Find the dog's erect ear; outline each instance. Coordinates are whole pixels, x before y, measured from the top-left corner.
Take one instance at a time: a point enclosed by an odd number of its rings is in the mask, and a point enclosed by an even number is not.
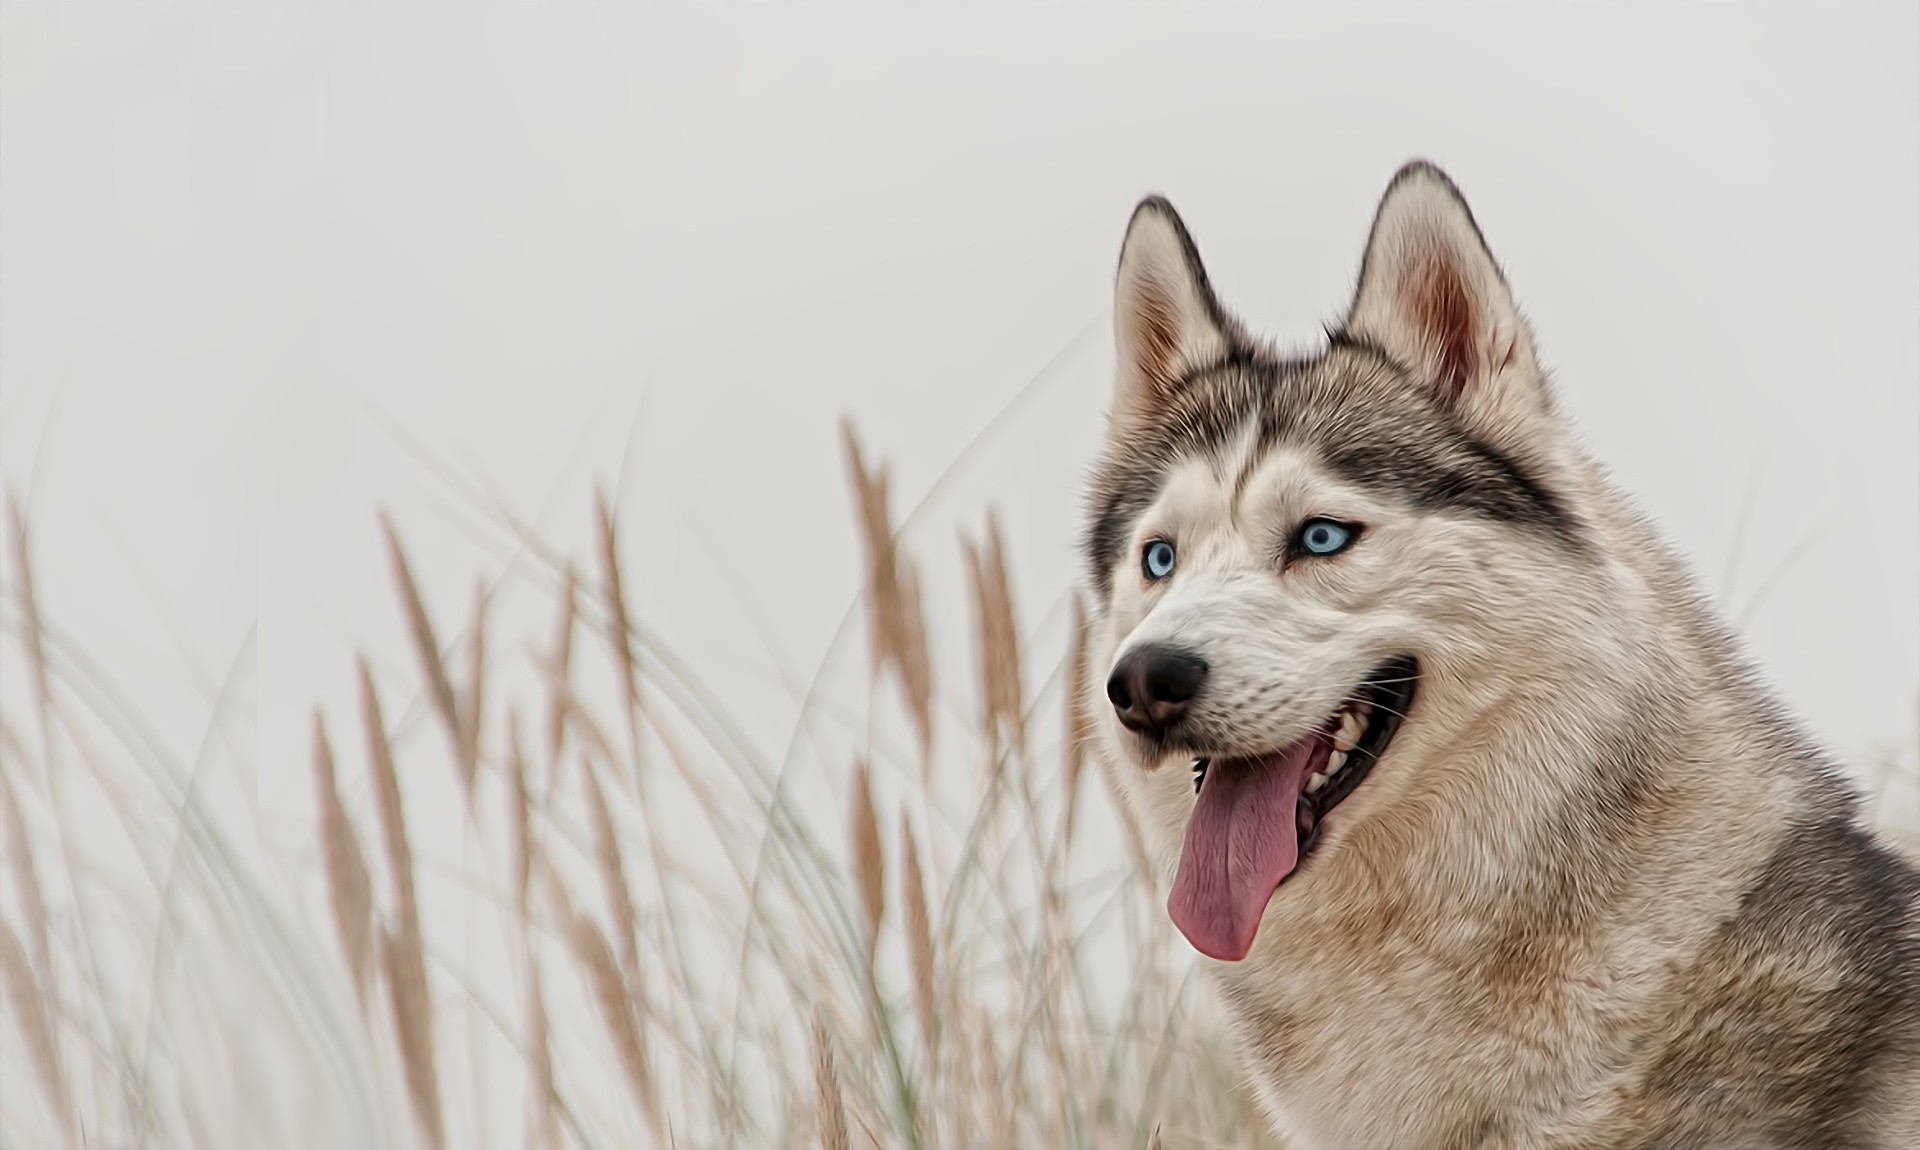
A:
[[[1115,291],[1116,381],[1114,404],[1115,427],[1122,427],[1152,416],[1188,372],[1224,357],[1232,340],[1232,324],[1221,311],[1202,267],[1196,246],[1169,202],[1157,196],[1144,199],[1135,209],[1122,248]]]
[[[1530,336],[1506,283],[1459,191],[1447,176],[1431,164],[1416,161],[1401,168],[1385,192],[1374,220],[1346,333],[1381,347],[1435,389],[1442,402],[1468,416],[1500,422],[1538,407],[1542,394]]]

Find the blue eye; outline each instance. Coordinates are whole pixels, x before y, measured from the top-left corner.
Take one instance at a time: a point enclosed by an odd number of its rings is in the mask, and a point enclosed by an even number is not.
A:
[[[1348,547],[1357,536],[1357,530],[1352,526],[1328,519],[1317,518],[1306,521],[1296,537],[1296,549],[1304,554],[1323,557],[1336,554]]]
[[[1176,555],[1173,546],[1164,540],[1156,540],[1148,544],[1143,554],[1142,569],[1147,579],[1155,581],[1163,579],[1172,573],[1175,567]]]

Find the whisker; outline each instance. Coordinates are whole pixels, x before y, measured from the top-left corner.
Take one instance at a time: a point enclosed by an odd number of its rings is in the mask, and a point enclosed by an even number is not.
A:
[[[1339,707],[1343,708],[1350,703],[1367,703],[1374,710],[1402,719],[1408,718],[1405,713],[1372,700],[1349,698],[1342,701]]]

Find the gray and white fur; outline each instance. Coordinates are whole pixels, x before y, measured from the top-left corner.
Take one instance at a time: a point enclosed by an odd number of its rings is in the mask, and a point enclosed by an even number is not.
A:
[[[1204,962],[1242,1053],[1245,1074],[1277,1131],[1295,1147],[1920,1147],[1920,874],[1864,826],[1850,784],[1764,684],[1680,561],[1583,448],[1556,404],[1508,285],[1455,185],[1433,165],[1413,162],[1396,174],[1379,205],[1349,313],[1322,351],[1292,357],[1258,343],[1216,300],[1191,237],[1164,199],[1142,201],[1125,237],[1115,292],[1117,367],[1108,440],[1095,473],[1084,542],[1093,681],[1084,700],[1106,769],[1156,863],[1173,873],[1196,802],[1195,761],[1268,755],[1323,728],[1376,668],[1400,656],[1418,660],[1418,693],[1382,753],[1269,900],[1244,959]],[[1177,715],[1125,714],[1108,676],[1138,652],[1183,651],[1204,676],[1183,686]],[[1355,525],[1355,541],[1333,556],[1301,553],[1297,533],[1316,517]],[[1159,540],[1178,554],[1166,578],[1142,572],[1143,551]]]

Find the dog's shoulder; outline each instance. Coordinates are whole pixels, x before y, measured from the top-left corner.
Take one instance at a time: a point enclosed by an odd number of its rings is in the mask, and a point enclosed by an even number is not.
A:
[[[1913,1129],[1920,1095],[1920,870],[1861,825],[1849,803],[1835,803],[1791,822],[1731,916],[1694,961],[1676,975],[1663,1020],[1650,1038],[1618,1116],[1637,1132],[1632,1145],[1692,1145],[1712,1133],[1725,1133],[1730,1115],[1746,1115],[1754,1137],[1788,1146],[1898,1146],[1896,1131]]]

